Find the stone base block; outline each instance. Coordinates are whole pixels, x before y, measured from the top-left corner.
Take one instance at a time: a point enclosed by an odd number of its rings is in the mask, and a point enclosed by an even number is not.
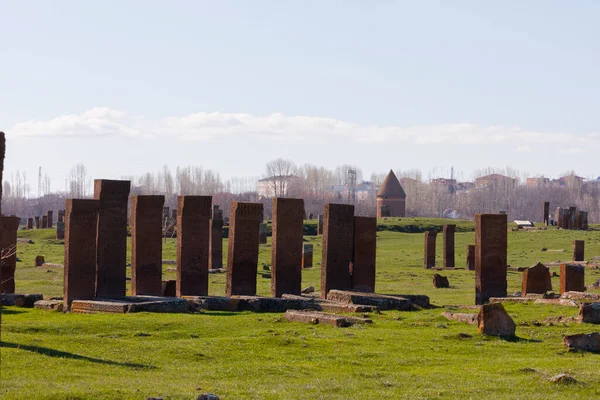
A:
[[[382,310],[392,310],[409,311],[417,309],[410,300],[402,297],[397,297],[372,293],[366,293],[349,291],[335,290],[330,290],[327,296],[327,299],[333,301],[342,303],[364,305],[375,306]]]
[[[337,327],[347,327],[356,324],[372,323],[372,319],[343,316],[314,311],[307,311],[289,310],[283,315],[287,320],[293,322],[298,322],[316,324],[325,324]]]

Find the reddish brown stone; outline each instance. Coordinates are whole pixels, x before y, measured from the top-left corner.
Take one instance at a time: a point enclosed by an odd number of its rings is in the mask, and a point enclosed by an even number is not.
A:
[[[582,211],[581,214],[581,229],[583,230],[587,230],[588,228],[588,212],[586,211]]]
[[[548,225],[550,209],[550,203],[548,202],[544,202],[543,209],[543,221],[544,225]]]
[[[572,291],[583,292],[586,290],[585,283],[585,268],[582,266],[567,264],[561,264],[560,269],[560,292],[561,296],[563,293]]]
[[[62,210],[58,210],[57,221],[60,222],[64,222],[65,215],[65,211],[64,209]]]
[[[209,259],[209,269],[219,269],[223,267],[222,257],[223,251],[223,219],[221,218],[215,219],[215,214],[213,211],[213,219],[210,220],[210,242],[209,246],[210,250]]]
[[[47,215],[43,215],[41,218],[41,228],[43,229],[47,229],[48,227],[48,219]]]
[[[20,218],[13,216],[0,216],[0,250],[2,257],[2,261],[0,265],[1,272],[3,279],[0,283],[0,293],[15,293],[15,281],[14,276],[16,268],[16,255],[17,233],[20,223]]]
[[[47,228],[53,228],[53,212],[54,211],[51,210],[47,211]]]
[[[468,270],[475,270],[475,245],[467,245],[466,250],[466,266]]]
[[[209,223],[212,209],[212,196],[178,196],[177,231],[177,296],[208,296],[208,274],[210,229]]]
[[[552,290],[551,278],[549,269],[541,263],[539,263],[534,266],[525,270],[522,277],[522,289],[521,296],[525,296],[530,293],[544,294],[545,293]]]
[[[573,253],[574,251],[573,257],[573,261],[584,261],[584,252],[585,242],[582,240],[574,240],[573,243]]]
[[[373,217],[360,217],[354,217],[354,243],[353,258],[350,267],[350,271],[352,282],[352,289],[361,292],[375,292],[376,260],[377,222],[377,218]]]
[[[95,295],[96,271],[96,242],[99,201],[95,200],[66,199],[65,222],[64,284],[64,290],[65,312],[69,309],[71,302],[77,299],[93,299]]]
[[[568,229],[576,229],[577,208],[578,207],[572,206],[571,206],[570,208],[569,206],[568,221]]]
[[[311,244],[304,244],[303,246],[302,263],[302,267],[305,268],[312,268],[313,264],[313,245]]]
[[[510,316],[506,312],[501,303],[492,303],[490,304],[486,304],[481,307],[477,319],[479,333],[492,336],[509,337],[515,337],[516,325]]]
[[[424,241],[424,268],[429,269],[435,267],[436,255],[436,238],[437,232],[433,231],[426,231],[424,234],[425,243]]]
[[[450,224],[443,226],[443,262],[444,268],[455,268],[455,233],[456,225]]]
[[[226,296],[239,295],[247,295],[254,296],[256,293],[256,286],[259,242],[258,238],[259,234],[259,226],[262,222],[263,206],[261,203],[250,203],[233,201],[230,205],[230,216],[229,237],[226,291]]]
[[[272,203],[272,246],[271,269],[271,296],[280,298],[282,294],[290,294],[301,295],[302,272],[303,226],[304,200],[300,199],[286,198],[273,198]]]
[[[131,291],[132,295],[149,295],[158,296],[162,295],[162,209],[164,202],[164,195],[139,195],[131,197],[131,214],[130,218],[131,224]]]
[[[267,244],[268,230],[267,224],[263,223],[261,223],[259,227],[259,244]]]
[[[381,218],[385,216],[394,217],[405,217],[406,199],[406,194],[397,178],[392,170],[389,172],[377,193],[377,218]],[[382,215],[383,212],[387,215]]]
[[[34,228],[34,219],[32,217],[28,217],[30,218],[27,218],[26,229],[29,230]]]
[[[41,227],[40,218],[41,217],[37,216],[35,218],[34,216],[35,223],[35,227],[36,229],[40,229]]]
[[[45,262],[45,257],[41,255],[39,255],[35,257],[35,259],[34,263],[36,267],[41,267]]]
[[[323,236],[322,253],[321,280],[321,298],[327,298],[327,294],[331,289],[348,290],[352,289],[352,282],[350,272],[350,264],[352,260],[353,253],[354,229],[354,205],[330,204],[326,204],[324,208],[323,220]]]
[[[450,287],[448,278],[439,274],[435,273],[433,277],[433,284],[434,288],[448,288]]]
[[[166,297],[175,297],[177,296],[176,289],[176,280],[169,280],[167,281],[163,281],[162,284],[162,295]]]
[[[475,218],[476,239],[475,248],[476,299],[476,304],[483,304],[488,301],[490,297],[507,297],[507,216],[504,214],[477,214]]]
[[[110,180],[94,180],[94,199],[99,201],[100,207],[98,213],[97,242],[97,268],[96,297],[126,296],[126,263],[127,241],[127,207],[130,188],[130,181]]]

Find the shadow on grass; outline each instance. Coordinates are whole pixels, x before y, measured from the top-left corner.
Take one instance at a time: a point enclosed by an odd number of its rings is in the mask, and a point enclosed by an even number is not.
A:
[[[8,309],[3,306],[1,310],[1,313],[4,315],[12,315],[24,313],[27,311],[22,311],[18,310]]]
[[[530,339],[522,338],[517,336],[507,337],[500,336],[499,339],[502,340],[509,342],[522,343],[542,343],[543,341],[544,340],[534,339]]]
[[[133,363],[119,362],[84,356],[68,352],[42,347],[5,342],[0,342],[0,348],[10,348],[28,351],[52,357],[54,357],[86,361],[100,364],[118,366],[137,369],[156,369],[156,366]]]

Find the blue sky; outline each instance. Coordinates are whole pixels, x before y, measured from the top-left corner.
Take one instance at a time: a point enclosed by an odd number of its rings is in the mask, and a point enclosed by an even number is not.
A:
[[[199,165],[219,171],[223,177],[261,175],[268,160],[280,157],[329,167],[354,162],[367,175],[392,168],[447,172],[452,165],[467,178],[474,169],[511,166],[535,175],[555,176],[572,168],[585,177],[600,176],[600,168],[591,161],[600,149],[599,77],[600,45],[600,2],[591,1],[451,1],[217,1],[99,1],[0,1],[0,129],[7,133],[8,142],[5,175],[24,170],[32,178],[40,165],[59,190],[71,166],[83,161],[94,178],[116,178],[179,165]]]

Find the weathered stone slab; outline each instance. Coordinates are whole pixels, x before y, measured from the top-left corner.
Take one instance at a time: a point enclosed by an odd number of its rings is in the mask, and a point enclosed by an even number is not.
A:
[[[58,221],[56,225],[57,229],[56,230],[56,239],[61,240],[63,240],[65,237],[65,223],[62,221]]]
[[[581,303],[579,310],[579,321],[583,323],[600,324],[600,303],[594,303]]]
[[[452,224],[448,224],[443,226],[443,264],[444,268],[455,268],[455,235],[456,225]]]
[[[53,311],[63,312],[63,308],[64,304],[63,300],[39,300],[34,303],[35,308],[44,310]]]
[[[36,216],[35,218],[34,216],[35,224],[36,229],[40,229],[41,227],[40,217],[38,216]]]
[[[568,291],[561,294],[561,298],[565,299],[589,301],[600,302],[600,293],[587,293],[575,291]]]
[[[53,212],[52,210],[48,210],[47,213],[47,228],[53,228]]]
[[[336,289],[329,291],[327,298],[329,300],[343,303],[375,306],[382,310],[391,310],[410,311],[415,309],[414,305],[409,299],[372,293],[365,293],[349,291],[335,290]]]
[[[283,198],[273,198],[272,203],[272,241],[271,264],[271,296],[278,297],[285,293],[300,295],[301,292],[302,274],[303,232],[303,223],[304,203],[303,199]]]
[[[585,282],[585,267],[577,265],[565,264],[561,264],[560,269],[560,291],[561,295],[567,292],[575,291],[576,292],[582,292],[586,291]]]
[[[491,297],[488,302],[495,303],[511,302],[516,303],[524,303],[533,302],[537,299],[534,297]]]
[[[573,250],[574,254],[573,257],[573,261],[584,261],[584,252],[585,242],[582,240],[574,240],[573,243]]]
[[[57,219],[58,222],[65,222],[65,211],[63,208],[62,210],[58,210]]]
[[[131,198],[131,244],[132,248],[131,269],[131,295],[147,295],[160,296],[162,292],[162,218],[164,195],[136,195]]]
[[[534,303],[535,304],[539,304],[556,305],[572,307],[577,307],[579,306],[575,301],[566,299],[547,299],[541,298],[543,299],[536,299]]]
[[[429,269],[435,267],[436,255],[436,241],[437,231],[425,231],[424,234],[424,268]]]
[[[350,266],[350,270],[352,282],[352,289],[356,291],[374,293],[375,291],[376,267],[377,221],[376,217],[354,217],[354,245],[353,258]]]
[[[43,215],[42,217],[41,215],[41,229],[47,229],[48,227],[48,219],[47,215]]]
[[[96,241],[99,201],[95,200],[67,199],[66,204],[64,271],[64,290],[65,312],[69,309],[72,300],[80,299],[85,300],[94,298],[96,285]]]
[[[563,344],[570,349],[575,349],[592,352],[600,352],[600,333],[595,332],[588,334],[580,334],[565,336],[563,340]]]
[[[162,291],[162,295],[165,297],[176,297],[177,295],[177,281],[175,280],[170,280],[166,281],[162,281],[161,286]]]
[[[313,266],[313,245],[311,244],[303,244],[302,263],[302,267],[305,268],[312,268]]]
[[[506,297],[507,293],[507,218],[505,214],[477,214],[475,218],[476,235],[475,253],[476,297],[475,304],[483,304],[487,302],[490,297]]]
[[[71,311],[75,313],[129,313],[144,312],[167,313],[189,313],[191,309],[187,300],[183,299],[160,299],[149,297],[145,299],[143,297],[137,299],[131,298],[127,298],[131,301],[112,299],[84,300],[75,300],[72,302]]]
[[[213,219],[210,220],[210,240],[209,247],[210,251],[209,258],[209,269],[213,270],[223,268],[223,264],[222,260],[223,254],[223,221],[222,217],[215,220],[215,214],[213,211]]]
[[[0,252],[2,256],[2,261],[0,265],[2,280],[0,283],[0,292],[9,293],[15,293],[15,284],[16,256],[17,233],[20,223],[20,218],[13,216],[0,216]]]
[[[467,270],[475,270],[475,245],[467,245],[466,250],[466,266]]]
[[[501,303],[491,303],[482,305],[482,306],[477,317],[477,323],[479,332],[483,334],[491,336],[510,337],[515,337],[516,325],[510,316],[506,312]]]
[[[33,229],[34,227],[34,219],[30,217],[28,219],[27,217],[26,229],[29,230]]]
[[[1,302],[3,306],[11,306],[33,308],[36,301],[43,300],[43,294],[28,294],[2,293],[1,296],[2,300]]]
[[[550,208],[550,203],[548,202],[544,202],[543,207],[543,221],[544,225],[548,225],[549,220]]]
[[[338,313],[336,312],[360,313],[377,312],[379,309],[375,306],[371,306],[352,304],[342,303],[314,297],[300,296],[285,294],[281,297],[284,299],[303,301],[303,309],[309,309],[313,310]]]
[[[256,296],[236,296],[234,297],[240,300],[239,307],[240,311],[265,312],[283,312],[291,309],[298,310],[307,308],[307,302],[302,299],[292,299],[276,298]]]
[[[127,241],[127,208],[130,189],[130,181],[118,180],[94,180],[94,199],[99,201],[97,236],[97,250],[96,255],[97,261],[96,296],[101,297],[124,296],[126,292],[126,263]]]
[[[439,274],[434,274],[433,279],[433,284],[434,288],[449,288],[450,286],[448,278]]]
[[[350,264],[352,260],[353,253],[354,229],[354,206],[342,204],[326,204],[324,208],[323,221],[323,235],[322,254],[321,277],[321,298],[327,298],[327,294],[331,289],[348,290],[352,288],[352,281],[350,273]]]
[[[316,324],[325,324],[337,327],[347,327],[356,324],[372,323],[372,320],[367,318],[362,318],[343,316],[314,311],[309,311],[287,310],[283,317],[292,322],[298,322]]]
[[[268,232],[268,227],[266,223],[261,223],[259,226],[259,244],[267,244]]]
[[[425,295],[420,295],[400,294],[392,294],[388,293],[382,295],[393,297],[409,299],[413,304],[419,307],[424,308],[430,308],[431,306],[429,297]]]
[[[226,296],[239,295],[247,295],[252,296],[256,294],[256,286],[259,244],[258,238],[259,230],[259,226],[262,221],[263,207],[262,203],[251,203],[239,202],[233,201],[230,206],[230,216],[229,239],[226,291]]]
[[[208,296],[208,274],[210,231],[209,221],[212,214],[212,196],[178,196],[177,219],[177,296]]]
[[[461,313],[441,312],[441,316],[449,320],[453,320],[471,325],[473,325],[477,324],[477,314]]]
[[[193,302],[195,306],[199,309],[210,311],[225,311],[234,312],[239,311],[240,307],[239,306],[241,299],[233,297],[211,296],[184,296],[184,298]]]
[[[525,270],[522,277],[522,288],[521,295],[523,296],[532,293],[542,294],[552,290],[551,278],[549,269],[541,263],[537,263],[536,265]]]

